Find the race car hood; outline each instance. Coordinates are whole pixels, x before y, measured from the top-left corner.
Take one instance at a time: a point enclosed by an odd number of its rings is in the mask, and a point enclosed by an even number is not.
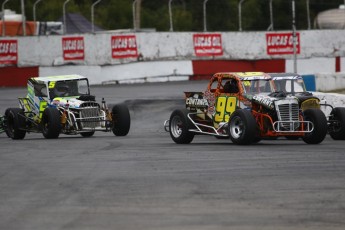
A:
[[[294,96],[288,96],[286,95],[282,96],[278,94],[268,94],[270,95],[264,94],[256,94],[258,95],[253,95],[252,99],[251,99],[253,103],[256,103],[261,105],[269,109],[274,109],[274,102],[277,101],[284,99],[285,100],[295,100],[296,102],[297,98]]]
[[[80,106],[84,101],[79,100],[75,97],[66,97],[60,98],[62,97],[57,97],[53,99],[51,104],[57,106],[66,107],[67,103],[69,106],[69,108],[79,108]]]

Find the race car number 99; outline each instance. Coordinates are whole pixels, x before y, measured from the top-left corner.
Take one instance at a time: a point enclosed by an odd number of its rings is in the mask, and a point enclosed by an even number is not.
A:
[[[221,122],[228,122],[231,114],[235,111],[237,102],[237,98],[235,97],[233,97],[221,96],[217,98],[216,109],[216,113],[214,119],[214,121],[218,123]]]

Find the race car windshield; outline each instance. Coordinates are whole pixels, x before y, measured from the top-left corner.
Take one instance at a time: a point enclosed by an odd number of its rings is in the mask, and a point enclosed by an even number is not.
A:
[[[74,96],[89,95],[89,87],[88,82],[85,78],[80,80],[76,80],[60,81],[55,82],[53,81],[49,82],[49,90],[50,98],[61,97],[69,97]]]
[[[300,93],[302,93],[306,91],[303,79],[283,79],[277,78],[274,80],[277,91],[282,91],[289,94]]]
[[[269,94],[269,93],[273,92],[273,88],[270,80],[266,79],[259,79],[255,80],[245,80],[241,82],[244,90],[245,95],[246,94],[254,94],[265,93]]]

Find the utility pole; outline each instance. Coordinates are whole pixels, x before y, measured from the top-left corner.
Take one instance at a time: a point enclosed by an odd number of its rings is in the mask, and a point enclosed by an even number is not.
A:
[[[208,31],[207,30],[207,21],[206,16],[207,18],[206,13],[206,5],[208,1],[209,0],[204,0],[203,5],[203,14],[204,28],[204,32]]]
[[[94,7],[102,0],[97,0],[96,2],[92,4],[91,9],[91,28],[92,26],[91,30],[93,34],[94,32]]]
[[[245,0],[240,0],[239,4],[238,5],[238,10],[239,24],[239,31],[242,31],[242,4],[244,1]]]
[[[68,33],[67,32],[67,28],[66,13],[66,7],[67,3],[71,0],[66,0],[63,5],[63,22],[64,34]]]
[[[36,22],[36,5],[41,1],[43,0],[38,0],[34,3],[33,8],[33,21]]]
[[[26,36],[26,24],[25,9],[24,0],[21,0],[21,4],[22,18],[22,22],[23,36]]]
[[[292,22],[293,38],[293,53],[294,73],[297,73],[297,55],[296,38],[296,34],[295,11],[295,0],[292,0]]]
[[[6,36],[6,31],[5,16],[5,4],[10,0],[5,0],[2,4],[2,35],[3,37]]]
[[[168,4],[169,14],[170,28],[169,32],[170,31],[173,31],[173,22],[172,13],[171,4],[173,0],[169,0]]]

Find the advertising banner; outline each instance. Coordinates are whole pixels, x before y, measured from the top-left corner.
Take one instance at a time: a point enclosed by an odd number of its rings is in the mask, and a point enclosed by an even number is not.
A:
[[[18,60],[18,44],[17,40],[0,40],[0,64],[12,64],[16,65]]]
[[[62,40],[63,56],[64,60],[70,61],[71,60],[84,60],[84,38],[82,37],[63,37]]]
[[[219,56],[223,55],[222,43],[221,34],[206,34],[202,33],[200,34],[194,34],[193,36],[193,40],[195,55],[198,56]]]
[[[116,59],[121,58],[125,58],[138,57],[137,47],[136,40],[136,36],[134,35],[117,35],[111,37],[112,58]]]
[[[294,53],[293,42],[293,35],[290,31],[286,33],[266,33],[266,46],[267,54],[270,55],[281,55],[292,54]],[[300,35],[297,31],[296,36],[296,53],[300,55]]]

